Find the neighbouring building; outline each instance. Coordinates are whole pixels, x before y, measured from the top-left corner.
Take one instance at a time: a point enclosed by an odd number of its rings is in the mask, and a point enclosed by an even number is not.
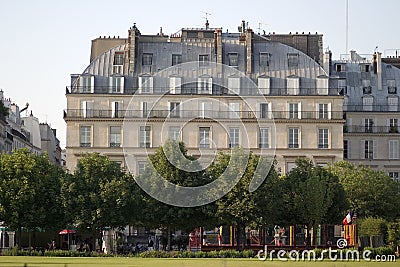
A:
[[[196,156],[213,155],[215,149],[226,151],[236,146],[244,146],[259,154],[264,149],[275,149],[278,166],[284,174],[292,168],[297,157],[309,157],[315,164],[324,165],[343,159],[343,99],[340,88],[330,82],[329,75],[320,64],[321,57],[319,49],[308,52],[315,54],[313,58],[297,49],[254,33],[243,23],[239,33],[224,33],[218,28],[185,28],[170,37],[160,32],[154,35],[143,35],[135,25],[129,29],[127,38],[98,38],[92,41],[91,59],[87,68],[80,73],[71,75],[71,84],[66,92],[67,108],[63,114],[67,125],[66,156],[67,168],[73,172],[80,156],[86,152],[100,152],[125,167],[124,149],[128,148],[133,155],[131,172],[138,173],[143,169],[146,159],[146,153],[152,153],[167,139],[181,140],[185,143],[190,154]],[[316,35],[316,42],[322,41],[322,36]],[[208,69],[215,64],[215,69]],[[126,127],[127,121],[131,127]]]
[[[3,90],[0,90],[0,100],[8,110],[8,116],[0,115],[0,153],[12,153],[13,150],[21,148],[27,148],[37,155],[41,154],[45,151],[49,156],[50,160],[55,163],[61,165],[61,152],[60,143],[56,136],[56,130],[51,128],[47,123],[40,124],[38,117],[33,116],[32,111],[26,116],[21,116],[22,113],[27,111],[29,104],[28,104],[22,109],[15,103],[12,102],[10,98],[5,98]]]
[[[400,118],[399,99],[399,91],[396,86],[400,84],[400,70],[390,64],[383,63],[381,57],[381,53],[376,52],[369,57],[362,57],[352,50],[350,57],[346,60],[333,60],[330,65],[331,75],[331,82],[337,87],[342,88],[344,95],[344,103],[343,108],[345,113],[346,123],[344,127],[344,159],[357,164],[361,163],[368,166],[376,170],[384,170],[388,175],[394,179],[399,179],[400,168],[399,147],[400,138],[399,125]]]

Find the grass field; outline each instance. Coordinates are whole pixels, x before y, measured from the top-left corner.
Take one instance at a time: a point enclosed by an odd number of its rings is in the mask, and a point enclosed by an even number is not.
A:
[[[350,262],[334,262],[330,261],[318,262],[308,262],[310,261],[300,262],[260,261],[257,259],[180,259],[126,258],[76,258],[46,257],[0,256],[0,267],[87,267],[109,267],[113,266],[130,267],[213,267],[259,267],[263,266],[282,267],[304,267],[311,266],[315,267],[319,266],[328,267],[347,267],[349,266],[364,267],[400,266],[400,262]]]

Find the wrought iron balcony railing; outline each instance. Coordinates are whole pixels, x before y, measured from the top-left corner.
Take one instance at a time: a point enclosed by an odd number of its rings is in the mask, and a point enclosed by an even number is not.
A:
[[[278,119],[297,120],[301,119],[322,120],[343,120],[343,111],[333,111],[325,113],[321,113],[316,111],[286,112],[288,111],[274,111],[266,113],[247,111],[219,111],[189,110],[170,111],[166,110],[152,110],[147,112],[138,110],[96,110],[73,109],[64,110],[64,118],[67,119],[112,118],[200,118],[223,119],[256,119],[265,120]]]
[[[344,132],[347,133],[373,133],[380,133],[378,134],[387,133],[398,133],[400,132],[400,128],[397,126],[370,126],[350,125],[352,126],[345,125],[344,128]]]
[[[157,87],[140,89],[136,87],[127,87],[127,86],[119,88],[107,86],[84,87],[74,86],[73,87],[67,86],[66,89],[66,94],[102,94],[125,95],[131,95],[136,94],[147,95],[152,94],[156,95],[173,94],[170,87]],[[327,89],[315,88],[298,88],[294,89],[290,88],[273,88],[256,90],[253,86],[252,88],[242,88],[236,93],[241,96],[254,95],[288,96],[297,96],[331,95],[332,96],[343,95],[343,89],[339,88],[331,88]],[[214,85],[206,90],[202,90],[195,85],[182,85],[182,88],[175,88],[175,94],[180,95],[229,95],[236,94],[231,92],[225,87],[217,85]]]

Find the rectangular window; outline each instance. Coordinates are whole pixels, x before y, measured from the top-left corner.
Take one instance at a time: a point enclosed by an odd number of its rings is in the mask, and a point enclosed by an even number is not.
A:
[[[372,90],[372,88],[370,84],[370,80],[362,80],[363,90],[363,94],[371,94]]]
[[[388,92],[388,94],[397,94],[397,92],[396,81],[394,80],[387,80]]]
[[[260,106],[260,118],[269,118],[269,110],[268,103],[261,103]]]
[[[318,148],[322,148],[324,149],[328,148],[328,129],[318,129]]]
[[[288,139],[288,147],[291,148],[299,148],[299,128],[289,128]]]
[[[399,159],[399,145],[398,140],[389,140],[389,159]]]
[[[371,65],[367,64],[360,64],[360,71],[363,72],[370,72]]]
[[[374,123],[373,119],[367,118],[365,119],[364,120],[364,129],[366,133],[372,133],[373,131],[373,127]]]
[[[299,118],[298,105],[299,107],[298,103],[290,103],[288,104],[289,110],[289,119],[297,119]]]
[[[144,173],[146,165],[146,161],[138,161],[137,166],[137,175],[140,175]]]
[[[238,146],[239,146],[239,128],[229,128],[229,147],[232,148]]]
[[[268,67],[270,62],[270,53],[262,52],[259,55],[259,61],[260,67]]]
[[[364,158],[367,159],[372,159],[374,158],[373,151],[373,140],[368,140],[364,141]]]
[[[346,70],[345,66],[347,65],[343,64],[335,64],[335,68],[336,72],[344,72]]]
[[[139,139],[140,143],[139,146],[143,148],[144,147],[148,148],[151,147],[151,127],[149,126],[140,126]]]
[[[90,75],[83,75],[79,77],[79,85],[82,93],[93,93],[94,91],[94,76]]]
[[[343,147],[344,149],[343,154],[343,158],[345,159],[349,159],[349,142],[348,140],[344,140],[343,143]]]
[[[207,67],[209,64],[209,55],[199,55],[199,67]]]
[[[318,107],[318,118],[321,119],[328,119],[328,104],[319,104]]]
[[[229,53],[228,56],[229,66],[237,67],[238,65],[238,53]]]
[[[211,94],[212,92],[212,78],[204,77],[200,78],[199,77],[197,85],[198,87],[198,94]]]
[[[172,66],[178,65],[182,63],[182,55],[178,54],[173,54],[172,57]]]
[[[398,133],[398,119],[396,118],[392,118],[390,119],[389,120],[389,132],[392,133]]]
[[[229,103],[229,118],[234,119],[236,119],[240,118],[240,103]]]
[[[181,117],[180,110],[180,102],[171,102],[169,103],[170,107],[170,110],[169,117],[173,118],[177,118]]]
[[[124,83],[124,77],[122,76],[114,76],[110,77],[110,88],[109,93],[123,93]]]
[[[121,127],[117,126],[111,126],[110,129],[110,147],[120,147],[121,145]]]
[[[142,65],[145,66],[151,66],[153,61],[153,54],[151,53],[143,53],[142,61]]]
[[[80,147],[90,147],[92,146],[91,141],[91,126],[81,126],[80,129]]]
[[[170,126],[169,129],[169,139],[172,141],[180,141],[180,134],[181,128],[178,126]]]
[[[114,59],[113,64],[114,66],[119,65],[123,65],[124,63],[124,52],[115,52],[114,55]]]
[[[141,102],[141,113],[143,114],[141,114],[143,118],[147,118],[149,114],[148,113],[148,102]]]
[[[212,102],[200,102],[200,117],[203,118],[211,118],[213,117],[212,106]]]
[[[93,117],[93,101],[82,101],[81,104],[82,111],[82,115],[84,118],[88,118]]]
[[[209,148],[210,146],[210,127],[200,127],[199,130],[199,147],[202,148]]]
[[[390,178],[394,180],[395,181],[399,181],[399,172],[389,172],[388,174]]]
[[[142,76],[138,78],[139,92],[140,93],[152,93],[153,91],[153,77],[149,76]]]
[[[288,66],[289,68],[298,67],[299,59],[299,54],[297,53],[288,53],[287,56],[288,62]]]
[[[259,148],[269,148],[269,128],[260,128],[259,131]]]

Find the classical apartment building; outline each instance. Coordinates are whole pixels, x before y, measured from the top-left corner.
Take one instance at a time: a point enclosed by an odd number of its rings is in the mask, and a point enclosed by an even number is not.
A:
[[[184,28],[177,34],[166,36],[161,32],[155,35],[142,35],[135,25],[129,29],[127,38],[98,38],[92,41],[92,51],[90,65],[79,74],[71,74],[71,85],[66,89],[67,109],[64,113],[67,129],[66,161],[68,170],[74,170],[80,156],[86,152],[99,152],[126,166],[124,151],[128,150],[134,163],[129,163],[131,172],[139,173],[146,163],[146,153],[152,153],[167,139],[182,140],[186,145],[190,154],[197,156],[214,153],[214,149],[227,151],[236,146],[248,147],[257,154],[264,150],[275,150],[279,168],[284,173],[292,168],[297,157],[309,157],[317,164],[323,165],[343,159],[343,97],[337,87],[330,86],[328,74],[315,60],[297,49],[256,34],[244,24],[239,33],[224,33],[218,28]]]
[[[369,166],[374,169],[384,169],[393,179],[398,179],[400,170],[399,145],[400,140],[399,125],[400,118],[399,99],[399,91],[396,86],[400,84],[400,69],[390,64],[383,63],[381,57],[381,53],[377,52],[370,56],[364,57],[358,55],[355,51],[351,51],[350,59],[344,60],[337,60],[331,61],[330,69],[331,71],[331,81],[332,85],[343,89],[344,95],[344,104],[343,108],[345,112],[346,122],[344,129],[344,159],[356,163],[361,163]]]
[[[8,115],[6,116],[0,115],[0,153],[12,153],[13,150],[23,148],[27,148],[34,153],[38,155],[45,152],[49,155],[49,159],[53,162],[60,164],[61,150],[59,141],[56,136],[56,131],[50,127],[47,123],[39,123],[39,120],[31,113],[25,116],[20,115],[27,110],[29,105],[28,104],[22,109],[9,98],[4,98],[4,92],[0,89],[0,100],[8,110]]]

